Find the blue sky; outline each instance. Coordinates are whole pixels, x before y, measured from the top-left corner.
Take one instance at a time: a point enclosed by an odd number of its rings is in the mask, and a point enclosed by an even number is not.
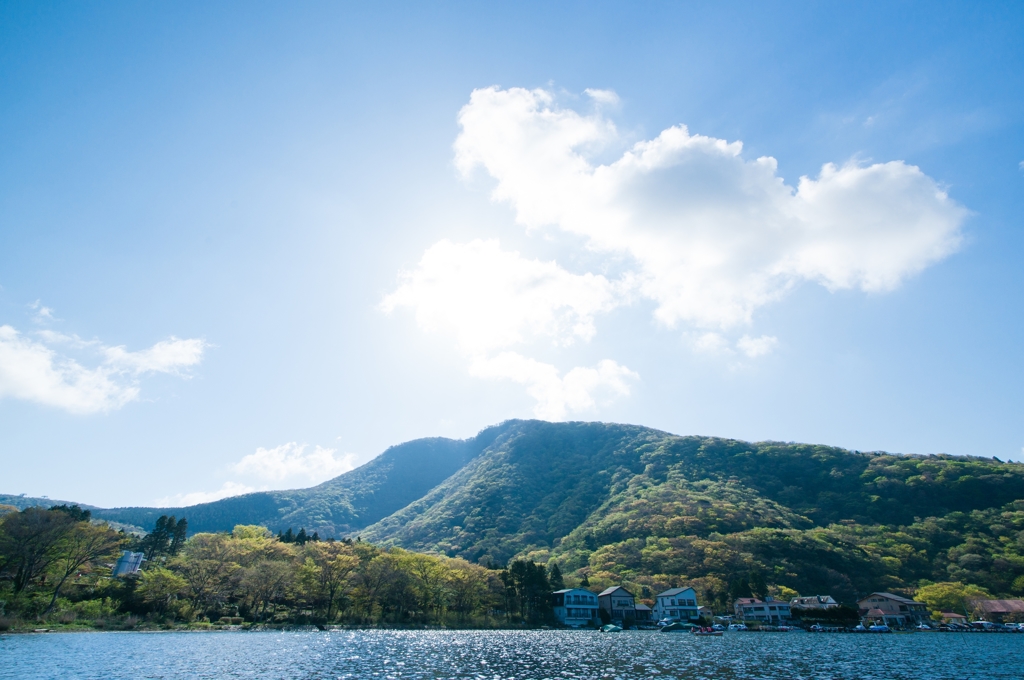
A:
[[[501,9],[468,3],[283,6],[269,3],[82,4],[0,3],[0,490],[108,505],[199,501],[252,489],[307,486],[367,460],[392,444],[422,436],[465,436],[512,416],[632,422],[678,433],[821,443],[858,449],[1021,458],[1024,441],[1024,13],[1016,3],[645,3],[517,3]]]

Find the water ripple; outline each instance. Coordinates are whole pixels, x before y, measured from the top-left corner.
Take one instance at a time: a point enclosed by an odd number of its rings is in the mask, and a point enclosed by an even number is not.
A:
[[[721,638],[696,638],[690,635],[643,632],[604,634],[587,631],[366,631],[315,632],[93,633],[0,636],[0,678],[282,678],[334,678],[521,680],[608,680],[646,677],[663,678],[834,680],[838,678],[876,679],[1019,678],[1024,667],[1024,635],[959,635],[955,634],[863,635],[729,633]]]

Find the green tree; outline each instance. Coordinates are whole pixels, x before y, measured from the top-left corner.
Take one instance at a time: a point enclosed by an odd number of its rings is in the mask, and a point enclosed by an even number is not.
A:
[[[739,577],[732,580],[729,587],[729,596],[732,601],[740,598],[749,598],[754,596],[748,578],[743,578]]]
[[[240,590],[254,620],[262,621],[266,617],[268,607],[277,600],[282,597],[291,582],[294,575],[294,570],[290,564],[283,561],[263,559],[251,567],[244,568],[239,572],[240,578]]]
[[[557,563],[552,562],[549,567],[548,572],[548,578],[550,589],[554,591],[565,589],[564,579],[560,568]]]
[[[171,533],[171,540],[168,553],[172,556],[176,556],[182,548],[187,539],[188,527],[188,520],[184,517],[176,522]]]
[[[0,521],[0,567],[11,574],[14,594],[20,593],[46,572],[59,556],[57,547],[68,534],[73,531],[78,522],[73,515],[65,512],[48,510],[37,507],[31,507],[18,512],[4,515]]]
[[[351,583],[351,577],[359,563],[358,558],[352,554],[348,545],[338,542],[329,543],[311,543],[305,547],[305,560],[299,571],[298,580],[301,591],[316,609],[322,612],[327,621],[333,620],[336,606],[340,603]]]
[[[174,516],[161,515],[157,520],[153,530],[141,540],[140,547],[147,560],[151,560],[155,557],[161,555],[173,556],[178,552],[186,540],[187,530],[187,521],[184,517],[178,522]]]
[[[170,563],[170,567],[187,581],[187,595],[193,608],[197,610],[207,610],[218,605],[226,599],[231,575],[240,567],[233,559],[228,537],[222,534],[196,534],[186,542],[177,558]]]
[[[50,511],[61,512],[66,514],[77,522],[88,522],[91,518],[91,510],[84,510],[77,504],[71,505],[64,504],[57,506],[51,506]]]
[[[764,598],[768,592],[768,587],[763,575],[760,570],[755,570],[750,573],[748,581],[752,596],[758,598]]]
[[[991,599],[991,595],[985,590],[977,586],[958,582],[940,582],[918,588],[915,593],[915,599],[928,605],[930,610],[934,612],[949,611],[959,613],[966,613],[971,609],[971,600]]]
[[[153,567],[142,571],[136,593],[143,601],[150,604],[160,612],[165,612],[172,602],[187,591],[188,583],[184,578],[164,567]]]
[[[63,586],[69,578],[89,569],[98,560],[105,558],[113,559],[121,542],[121,536],[106,525],[92,525],[86,521],[77,521],[72,527],[54,547],[55,557],[48,571],[54,578],[54,588],[46,613],[52,612]]]
[[[499,575],[505,586],[506,607],[509,614],[518,613],[520,618],[530,623],[538,623],[548,618],[551,611],[550,597],[551,587],[544,567],[529,560],[515,560]]]

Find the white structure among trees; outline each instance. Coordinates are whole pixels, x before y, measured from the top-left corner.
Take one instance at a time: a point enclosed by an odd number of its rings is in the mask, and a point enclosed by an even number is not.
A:
[[[697,620],[700,616],[699,607],[694,589],[689,587],[685,588],[680,587],[667,590],[657,595],[653,612],[656,620],[661,620],[667,618],[673,618],[683,621]]]
[[[555,591],[552,595],[552,604],[555,617],[561,624],[572,627],[579,627],[584,626],[598,619],[598,595],[586,590],[577,588],[572,588]]]

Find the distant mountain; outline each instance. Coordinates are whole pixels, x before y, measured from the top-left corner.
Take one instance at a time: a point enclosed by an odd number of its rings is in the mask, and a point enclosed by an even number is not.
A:
[[[326,536],[360,535],[364,540],[501,564],[517,556],[558,563],[567,574],[588,575],[593,583],[632,583],[653,588],[685,579],[702,585],[702,598],[711,600],[744,591],[747,578],[810,593],[832,594],[848,603],[857,593],[916,585],[920,580],[972,582],[1000,594],[1024,594],[1024,465],[982,458],[941,455],[920,456],[853,452],[833,447],[773,442],[752,443],[711,437],[679,436],[634,425],[508,421],[467,440],[423,439],[393,447],[362,467],[310,489],[256,493],[185,508],[93,509],[94,516],[150,528],[161,513],[187,517],[191,531],[226,531],[236,524],[262,524],[274,530],[303,527]]]
[[[16,495],[4,494],[0,494],[0,505],[7,505],[12,506],[20,510],[25,508],[41,506],[48,507],[56,505],[73,505],[77,503],[69,501],[51,499],[44,497],[29,497],[23,494]],[[78,503],[79,506],[85,509],[93,509],[94,506]]]
[[[499,426],[486,429],[474,438],[462,441],[439,438],[425,438],[394,446],[361,467],[314,487],[294,490],[258,492],[187,507],[133,507],[93,510],[93,516],[151,529],[160,515],[172,515],[188,518],[190,532],[225,531],[238,524],[254,524],[266,526],[275,531],[303,527],[309,532],[317,531],[323,536],[340,537],[363,528],[397,511],[421,497],[464,466],[484,449],[503,428]]]

